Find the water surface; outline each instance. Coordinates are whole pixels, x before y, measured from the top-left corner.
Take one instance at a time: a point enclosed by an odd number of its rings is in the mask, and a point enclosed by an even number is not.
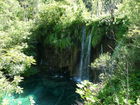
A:
[[[77,105],[76,102],[78,98],[79,100],[79,95],[75,93],[76,86],[74,81],[67,79],[62,76],[55,76],[47,77],[40,75],[36,75],[27,79],[21,84],[24,89],[24,93],[19,95],[14,95],[8,98],[11,100],[10,105],[17,105],[17,102],[21,102],[22,104],[20,105],[30,105],[29,101],[33,96],[34,101],[36,102],[35,105]],[[14,101],[15,100],[17,101]]]

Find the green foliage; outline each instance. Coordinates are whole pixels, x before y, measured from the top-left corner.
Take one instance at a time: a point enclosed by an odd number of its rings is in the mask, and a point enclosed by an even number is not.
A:
[[[94,47],[100,43],[102,39],[105,35],[105,31],[104,24],[105,23],[104,19],[100,18],[102,19],[93,20],[90,25],[93,26],[93,31],[92,35],[93,33],[92,38],[92,46]]]
[[[3,96],[5,96],[9,95],[14,92],[18,93],[19,94],[23,92],[23,88],[22,88],[18,86],[19,84],[23,79],[22,77],[18,76],[14,76],[14,79],[11,81],[10,81],[7,79],[6,78],[2,72],[0,70],[0,102],[2,102]]]
[[[140,94],[138,91],[140,90],[140,86],[139,81],[140,81],[139,77],[140,75],[139,70],[139,66],[138,61],[139,63],[140,59],[138,55],[140,54],[139,44],[140,38],[138,33],[137,36],[125,39],[126,40],[121,41],[119,45],[116,48],[112,56],[111,57],[105,54],[104,56],[102,55],[97,59],[95,61],[92,65],[94,67],[93,71],[96,68],[101,69],[103,68],[99,68],[103,66],[102,64],[102,60],[103,61],[103,65],[105,63],[105,66],[107,70],[112,71],[106,73],[109,73],[104,79],[103,84],[99,91],[97,92],[91,90],[93,89],[89,88],[95,85],[91,83],[90,82],[91,86],[87,85],[89,84],[83,85],[78,85],[78,86],[80,89],[81,90],[77,92],[81,95],[82,99],[84,99],[85,105],[107,105],[114,104],[127,105],[125,104],[132,105],[139,105],[139,98]],[[91,97],[95,96],[96,93],[96,100],[93,100],[96,102],[92,102],[91,100],[88,100],[85,98]],[[107,63],[108,65],[106,65],[106,62],[108,62],[109,60],[109,64]],[[130,42],[130,40],[133,40],[133,42]],[[114,62],[116,66],[114,68]],[[95,90],[99,90],[97,89],[95,88]],[[87,96],[85,97],[82,96]],[[110,74],[111,73],[111,77]]]
[[[5,18],[5,22],[4,20],[0,25],[3,27],[0,31],[1,32],[0,37],[0,44],[1,42],[0,51],[0,60],[1,70],[8,72],[14,75],[15,75],[21,72],[18,71],[22,71],[22,72],[28,68],[26,67],[28,67],[35,62],[32,57],[30,57],[26,56],[23,52],[23,49],[28,47],[26,41],[28,38],[29,34],[29,30],[31,23],[32,22],[26,22],[22,21],[22,19],[20,20],[19,16],[16,14],[22,13],[22,9],[16,0],[10,4],[6,4],[8,3],[4,0],[2,1],[1,2],[1,7],[2,7],[4,11],[1,12],[1,17],[2,19]],[[8,17],[6,16],[10,14],[13,14],[10,16],[13,16],[14,20],[8,16]],[[9,22],[9,24],[5,24],[8,22]],[[9,10],[9,8],[11,9],[12,11]],[[10,8],[12,6],[13,8]],[[18,73],[13,73],[16,72]]]
[[[29,38],[30,33],[29,31],[32,25],[32,21],[24,21],[24,8],[22,7],[21,6],[17,0],[0,0],[0,102],[1,104],[2,100],[3,97],[12,93],[15,92],[19,94],[22,93],[22,89],[19,85],[23,78],[19,76],[22,74],[30,68],[32,64],[35,64],[35,61],[33,57],[32,56],[28,56],[23,52],[25,48],[28,48],[27,41]]]
[[[92,46],[95,47],[100,43],[101,43],[102,39],[106,36],[107,37],[112,37],[114,34],[114,36],[116,40],[120,40],[125,34],[128,30],[129,23],[127,17],[125,16],[121,17],[116,14],[115,16],[114,14],[114,21],[111,20],[113,19],[109,16],[102,17],[91,21],[90,20],[89,27],[93,27],[92,40]]]
[[[94,69],[103,70],[101,69],[106,70],[107,70],[107,66],[108,67],[110,62],[109,62],[111,58],[109,53],[105,53],[107,54],[101,54],[99,58],[95,59],[94,63],[91,63],[91,68]]]
[[[139,43],[135,43],[136,42],[139,40],[139,35],[137,34],[138,35],[136,39],[138,40],[136,40],[132,38],[130,39],[135,40],[133,44],[130,42],[129,44],[128,39],[122,42],[121,41],[120,47],[116,48],[116,51],[114,52],[113,59],[116,59],[117,63],[116,65],[117,65],[111,78],[110,77],[106,85],[99,94],[99,98],[103,100],[103,104],[107,105],[108,104],[123,104],[121,105],[130,104],[136,104],[137,102],[137,100],[140,94],[139,94],[138,90],[140,90],[140,86],[138,82],[139,81],[139,77],[138,68],[139,68],[137,64],[138,63],[140,59],[138,56],[138,55],[140,52],[138,45],[137,44]],[[112,97],[109,96],[111,95]],[[105,97],[107,98],[102,98]]]
[[[94,47],[101,42],[104,36],[109,36],[114,35],[118,42],[116,48],[111,56],[107,53],[108,54],[103,54],[92,63],[92,68],[97,69],[102,69],[108,72],[108,75],[106,75],[104,86],[100,84],[98,85],[85,81],[78,85],[79,89],[77,91],[85,101],[85,105],[100,105],[119,104],[123,105],[130,104],[139,104],[139,100],[140,95],[138,91],[140,90],[139,77],[139,68],[140,56],[139,58],[140,49],[140,37],[139,22],[140,24],[139,13],[140,5],[139,0],[126,0],[118,6],[119,11],[115,10],[113,15],[111,12],[114,7],[122,1],[120,0],[93,0],[95,1],[87,0],[89,1],[75,0],[72,1],[68,0],[0,0],[0,102],[2,102],[3,96],[8,95],[13,92],[20,93],[22,92],[22,88],[19,85],[23,78],[19,76],[23,74],[27,76],[31,74],[29,73],[35,74],[34,69],[31,68],[31,65],[35,64],[35,60],[31,55],[35,56],[35,52],[31,52],[31,49],[34,49],[34,45],[37,43],[41,43],[42,46],[50,46],[54,48],[58,48],[63,49],[75,46],[79,46],[81,41],[82,27],[84,24],[86,27],[86,35],[92,32],[92,46]],[[35,104],[32,98],[30,98],[31,104]],[[4,99],[2,104],[6,104],[7,101]],[[93,29],[93,32],[90,31]]]
[[[47,5],[42,5],[42,7],[40,10],[40,12],[39,21],[37,21],[33,29],[33,34],[37,41],[39,41],[44,46],[50,45],[56,48],[62,48],[62,49],[70,47],[74,45],[76,45],[78,46],[81,40],[82,26],[85,25],[87,30],[86,34],[90,33],[90,32],[93,27],[92,40],[92,46],[94,47],[101,42],[101,41],[104,36],[109,34],[109,32],[111,29],[115,31],[116,37],[120,37],[118,39],[122,37],[122,36],[127,30],[127,25],[124,24],[126,20],[126,24],[127,22],[127,18],[125,17],[119,18],[116,16],[114,23],[110,24],[111,22],[111,18],[109,15],[108,17],[103,15],[103,16],[97,18],[97,15],[96,17],[92,17],[90,12],[89,12],[85,6],[85,4],[80,0],[76,2],[62,1],[56,1],[45,4]],[[118,30],[120,29],[120,26],[122,30]]]
[[[36,27],[34,30],[35,37],[36,37],[38,41],[39,41],[45,45],[51,45],[58,48],[65,48],[69,46],[72,46],[73,44],[72,40],[74,39],[78,39],[79,36],[78,36],[81,31],[82,30],[78,27],[81,26],[83,25],[81,24],[85,24],[88,16],[88,13],[82,4],[80,5],[70,2],[67,1],[63,2],[54,2],[56,1],[49,3],[43,7],[42,6],[42,11],[40,12],[40,16],[39,23],[38,21]],[[80,7],[82,6],[83,8],[81,9]]]
[[[103,82],[104,85],[96,94],[97,101],[93,103],[89,100],[86,100],[83,96],[82,98],[84,99],[85,105],[89,105],[86,103],[90,103],[92,105],[139,105],[139,100],[140,92],[139,94],[140,87],[139,80],[140,82],[139,75],[140,77],[139,69],[140,56],[139,58],[140,50],[140,38],[139,21],[140,23],[139,15],[138,11],[140,10],[139,1],[137,0],[132,1],[130,0],[126,0],[121,6],[120,10],[119,17],[123,16],[127,16],[127,20],[128,18],[129,22],[123,20],[123,25],[119,25],[117,26],[120,31],[118,34],[120,35],[123,33],[120,33],[126,31],[123,37],[118,36],[118,42],[116,47],[112,55],[110,56],[106,55],[103,54],[92,63],[92,67],[95,69],[101,69],[105,66],[106,70],[108,70],[109,75],[105,75],[106,77]],[[91,89],[86,85],[81,85],[83,86],[81,90],[81,92],[77,92],[81,95],[83,95],[83,92],[88,95],[87,97],[95,96],[89,91],[87,90]],[[129,28],[124,28],[123,26],[127,26]],[[90,85],[94,87],[94,84]],[[84,91],[86,87],[87,91]],[[117,22],[116,20],[116,24],[118,24]]]
[[[29,57],[27,56],[23,53],[22,53],[16,49],[11,49],[5,53],[3,53],[0,57],[0,62],[1,62],[0,64],[1,70],[5,72],[6,73],[11,76],[16,75],[20,75],[18,74],[24,73],[24,71],[28,69],[29,67],[30,69],[31,64],[34,64],[35,62],[33,58],[34,57]]]
[[[99,89],[100,91],[101,85],[102,84],[98,85],[100,84],[94,84],[90,82],[85,80],[86,81],[83,81],[79,84],[77,84],[78,88],[77,87],[76,93],[80,94],[81,98],[84,99],[84,104],[87,105],[93,105],[98,102],[99,102],[99,99],[97,97]]]

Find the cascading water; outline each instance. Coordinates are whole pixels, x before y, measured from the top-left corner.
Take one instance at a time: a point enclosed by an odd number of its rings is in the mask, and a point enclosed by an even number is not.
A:
[[[90,59],[91,45],[91,32],[86,38],[86,28],[87,27],[83,26],[82,31],[82,36],[81,51],[81,56],[79,68],[78,74],[78,78],[77,81],[79,82],[83,80],[89,80],[89,69]]]

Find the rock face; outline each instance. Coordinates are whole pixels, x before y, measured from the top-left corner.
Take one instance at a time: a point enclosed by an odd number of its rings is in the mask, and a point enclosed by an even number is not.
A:
[[[45,48],[44,53],[43,61],[46,66],[50,68],[48,69],[54,69],[60,71],[58,72],[63,72],[64,74],[65,70],[67,73],[68,71],[70,75],[73,75],[73,73],[76,68],[78,60],[78,52],[79,54],[78,48],[74,47],[75,48],[63,49],[49,48]]]

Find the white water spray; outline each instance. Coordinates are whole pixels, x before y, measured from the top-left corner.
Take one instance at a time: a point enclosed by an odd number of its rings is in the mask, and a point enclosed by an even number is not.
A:
[[[89,71],[90,59],[91,45],[91,32],[87,37],[86,34],[86,28],[84,25],[82,28],[82,37],[81,50],[80,63],[78,73],[78,79],[77,77],[76,81],[80,82],[84,80],[89,80]]]

